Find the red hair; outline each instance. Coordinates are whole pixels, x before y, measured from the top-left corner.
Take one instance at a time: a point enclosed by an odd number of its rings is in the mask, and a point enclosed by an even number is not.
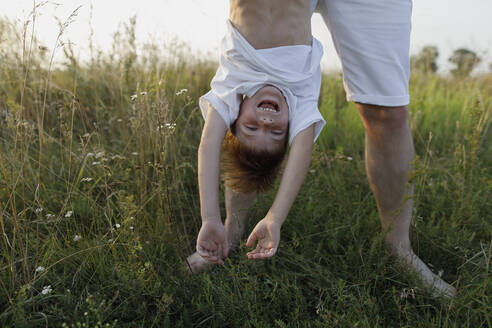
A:
[[[222,146],[222,156],[221,160],[222,176],[225,182],[226,186],[237,192],[248,193],[255,191],[260,192],[266,191],[272,187],[278,174],[283,159],[286,152],[287,142],[273,150],[261,149],[254,147],[250,147],[240,141],[234,133],[234,126],[232,126],[225,136]],[[285,137],[287,141],[288,132]]]

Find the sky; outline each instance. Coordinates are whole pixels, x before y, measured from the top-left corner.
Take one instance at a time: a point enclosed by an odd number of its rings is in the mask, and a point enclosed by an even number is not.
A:
[[[228,0],[140,0],[136,1],[116,0],[58,0],[54,1],[12,0],[0,0],[2,10],[0,14],[21,24],[28,18],[34,3],[38,4],[45,3],[37,10],[36,29],[38,38],[49,48],[53,48],[58,32],[57,20],[64,21],[79,6],[78,14],[65,32],[64,39],[74,43],[76,51],[83,56],[88,54],[88,42],[91,26],[94,32],[93,38],[97,46],[103,49],[110,49],[112,36],[122,22],[126,22],[135,14],[137,18],[137,40],[142,42],[150,39],[168,41],[176,38],[189,44],[194,52],[205,54],[216,53],[219,42],[225,31],[225,22],[228,16],[229,4]],[[487,70],[492,60],[492,0],[414,0],[413,5],[411,47],[411,54],[417,54],[425,45],[436,45],[440,53],[438,64],[441,72],[446,72],[453,67],[447,60],[455,49],[462,47],[475,51],[483,60],[477,70]],[[332,44],[330,35],[320,15],[314,14],[312,21],[312,34],[323,43],[325,54],[322,61],[322,68],[329,71],[339,70],[340,64]]]

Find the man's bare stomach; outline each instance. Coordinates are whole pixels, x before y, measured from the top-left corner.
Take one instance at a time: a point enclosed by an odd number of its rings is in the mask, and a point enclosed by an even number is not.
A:
[[[308,0],[230,0],[230,13],[229,18],[232,23],[254,48],[261,49],[293,45],[311,45],[312,40],[310,18],[311,20],[310,3]]]

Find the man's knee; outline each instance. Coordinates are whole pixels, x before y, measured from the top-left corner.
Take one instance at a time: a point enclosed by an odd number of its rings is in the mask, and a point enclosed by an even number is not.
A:
[[[356,105],[364,125],[367,132],[383,133],[385,132],[389,133],[403,129],[408,127],[408,106],[394,107],[387,107],[360,103],[356,103]]]

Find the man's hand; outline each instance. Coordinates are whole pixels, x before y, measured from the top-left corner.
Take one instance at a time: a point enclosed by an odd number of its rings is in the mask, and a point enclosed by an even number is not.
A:
[[[227,234],[225,229],[223,225],[220,221],[204,221],[198,235],[196,249],[199,255],[208,261],[223,265],[224,263],[221,257],[227,257],[229,249],[227,238]]]
[[[271,257],[275,254],[278,248],[279,243],[280,239],[280,232],[281,224],[267,217],[266,217],[257,224],[250,235],[245,246],[249,247],[253,247],[256,240],[258,241],[256,249],[247,253],[248,259],[263,259]]]

